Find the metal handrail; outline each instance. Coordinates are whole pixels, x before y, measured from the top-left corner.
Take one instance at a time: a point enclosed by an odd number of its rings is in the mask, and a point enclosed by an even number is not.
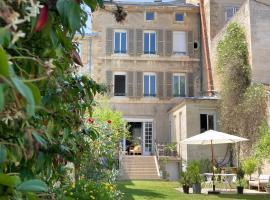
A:
[[[159,160],[159,152],[156,140],[154,142],[155,152],[158,162]]]

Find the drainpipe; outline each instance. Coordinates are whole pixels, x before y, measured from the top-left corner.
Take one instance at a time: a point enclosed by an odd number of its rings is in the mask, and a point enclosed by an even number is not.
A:
[[[204,0],[200,0],[200,11],[201,23],[203,46],[205,54],[205,63],[207,75],[207,95],[210,96],[214,95],[214,89],[212,73],[210,58],[208,42],[207,30],[205,14],[204,5]]]

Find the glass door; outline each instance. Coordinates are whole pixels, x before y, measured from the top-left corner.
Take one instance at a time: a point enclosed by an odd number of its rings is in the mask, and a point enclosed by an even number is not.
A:
[[[144,122],[143,125],[143,155],[151,155],[152,151],[153,135],[153,123],[151,122]]]

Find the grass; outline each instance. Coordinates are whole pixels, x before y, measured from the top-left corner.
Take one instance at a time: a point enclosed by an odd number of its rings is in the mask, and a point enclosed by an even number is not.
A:
[[[179,187],[179,183],[175,182],[159,181],[122,181],[117,184],[119,188],[124,194],[124,200],[151,200],[155,199],[157,200],[161,199],[173,200],[233,200],[237,199],[248,200],[270,200],[270,195],[239,195],[235,194],[235,195],[231,194],[211,195],[206,195],[200,194],[202,195],[185,194],[178,192],[175,188]]]

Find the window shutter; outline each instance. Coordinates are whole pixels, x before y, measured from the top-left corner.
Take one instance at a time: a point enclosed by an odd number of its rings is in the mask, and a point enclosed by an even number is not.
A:
[[[158,37],[158,43],[157,54],[161,56],[165,55],[164,54],[164,41],[163,30],[159,30],[157,31]]]
[[[193,36],[193,31],[188,31],[188,54],[191,58],[194,54],[194,50],[193,39],[194,41]]]
[[[187,75],[188,89],[188,95],[189,97],[193,97],[194,95],[194,78],[193,73],[188,73]]]
[[[137,42],[136,49],[136,54],[138,55],[142,55],[143,53],[143,30],[141,29],[137,29],[136,32],[136,44]]]
[[[107,92],[108,96],[111,96],[109,97],[113,96],[113,75],[112,71],[108,70],[110,71],[106,71],[107,86]]]
[[[127,73],[128,83],[128,96],[130,97],[134,97],[134,86],[133,88],[134,74],[133,76],[134,73],[130,71]]]
[[[158,91],[157,89],[158,93],[159,94],[157,94],[159,98],[163,98],[164,96],[163,85],[164,87],[164,72],[158,72],[157,76],[157,80],[158,84],[157,83]]]
[[[128,32],[128,54],[130,55],[134,55],[135,51],[134,44],[134,31],[133,29],[129,29]]]
[[[168,30],[166,30],[166,35],[165,33],[166,41],[165,39],[166,45],[165,43],[166,47],[166,56],[170,56],[172,53],[172,31]]]
[[[111,28],[107,28],[106,31],[106,55],[111,55],[113,51],[113,29]]]
[[[143,73],[141,72],[137,72],[137,90],[136,95],[139,99],[140,98],[143,96]]]
[[[167,98],[171,98],[172,96],[172,73],[170,72],[166,72],[166,92]]]

